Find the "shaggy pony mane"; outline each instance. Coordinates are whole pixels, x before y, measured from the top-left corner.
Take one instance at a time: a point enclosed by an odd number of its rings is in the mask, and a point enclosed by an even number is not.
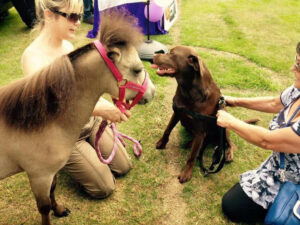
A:
[[[75,76],[72,64],[67,56],[62,56],[57,59],[50,65],[30,76],[18,80],[0,89],[0,113],[6,120],[8,124],[26,130],[30,130],[40,128],[48,121],[56,118],[59,114],[64,112],[69,101],[69,98],[73,90],[75,80]]]
[[[125,8],[118,9],[120,10],[114,9],[108,10],[103,13],[101,17],[100,34],[100,39],[101,43],[107,46],[107,47],[125,45],[125,46],[129,45],[138,46],[143,40],[143,35],[137,21],[136,17],[132,16],[129,12],[125,10]]]

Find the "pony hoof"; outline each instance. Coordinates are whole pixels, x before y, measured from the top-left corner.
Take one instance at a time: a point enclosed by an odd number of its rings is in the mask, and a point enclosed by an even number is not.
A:
[[[166,146],[166,142],[165,144],[164,142],[160,140],[160,142],[159,140],[156,144],[156,149],[159,150],[164,150]]]
[[[58,213],[54,211],[54,216],[59,217],[67,217],[70,213],[71,212],[68,208],[64,208],[66,209],[61,213]]]

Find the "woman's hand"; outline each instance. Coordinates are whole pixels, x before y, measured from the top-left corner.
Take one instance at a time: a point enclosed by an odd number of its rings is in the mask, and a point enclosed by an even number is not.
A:
[[[233,107],[237,106],[236,105],[237,98],[235,97],[228,96],[224,96],[226,104],[226,106]]]
[[[130,111],[126,110],[124,114],[117,108],[114,106],[113,106],[110,108],[101,109],[100,116],[104,119],[110,121],[114,123],[124,122],[128,120],[131,115]]]
[[[231,124],[235,119],[236,121],[236,118],[229,113],[223,110],[218,110],[216,117],[217,115],[217,124],[222,127],[227,128],[229,128]]]
[[[109,121],[115,123],[126,121],[129,119],[131,115],[130,111],[126,110],[124,114],[114,105],[106,100],[102,98],[97,102],[97,103],[92,114],[92,116],[100,116],[104,119]]]

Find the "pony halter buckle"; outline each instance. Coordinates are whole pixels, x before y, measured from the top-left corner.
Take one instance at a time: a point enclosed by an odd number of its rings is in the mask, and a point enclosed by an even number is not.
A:
[[[119,99],[117,99],[113,98],[113,100],[116,105],[120,110],[123,113],[125,113],[125,110],[129,110],[136,104],[137,104],[144,94],[147,88],[149,77],[148,73],[145,70],[145,79],[142,85],[140,85],[124,79],[122,75],[113,62],[107,55],[107,51],[99,40],[95,40],[94,44],[96,48],[102,57],[108,67],[116,79],[118,83],[119,89]],[[126,88],[131,89],[138,92],[138,93],[130,105],[129,101],[124,102]]]

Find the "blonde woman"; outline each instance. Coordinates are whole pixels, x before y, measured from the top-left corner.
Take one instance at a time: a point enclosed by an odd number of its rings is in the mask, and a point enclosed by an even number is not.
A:
[[[82,128],[82,132],[66,165],[65,169],[70,173],[71,177],[81,184],[81,185],[89,195],[95,198],[104,198],[111,194],[115,188],[115,179],[113,173],[117,175],[125,175],[132,167],[130,159],[125,149],[119,141],[118,148],[116,156],[109,165],[102,164],[97,157],[94,147],[94,142],[96,133],[102,118],[114,122],[119,122],[126,121],[130,116],[129,110],[123,115],[118,108],[102,98],[97,104],[92,114],[89,122]],[[59,56],[70,53],[74,48],[70,41],[75,37],[75,33],[80,24],[83,8],[83,0],[38,0],[36,3],[36,9],[37,21],[36,28],[40,30],[39,35],[25,50],[22,57],[22,68],[25,76],[29,76],[52,62]],[[101,137],[99,145],[103,155],[106,157],[110,154],[113,146],[113,137],[111,129],[107,128]]]

